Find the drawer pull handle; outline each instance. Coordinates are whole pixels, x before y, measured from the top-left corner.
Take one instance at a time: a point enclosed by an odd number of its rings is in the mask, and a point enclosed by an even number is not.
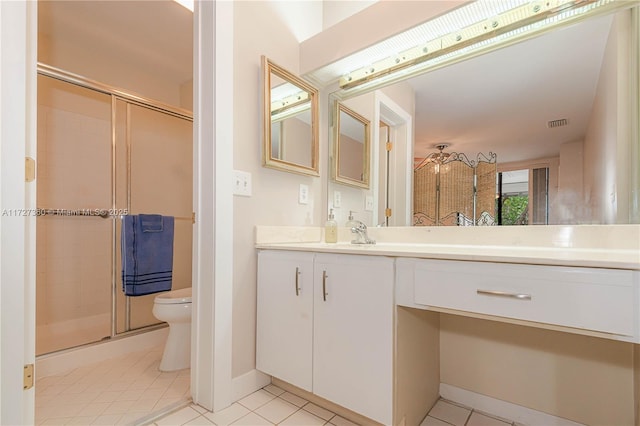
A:
[[[299,286],[299,276],[300,274],[299,267],[296,267],[295,278],[295,288],[296,296],[299,296],[300,287]]]
[[[328,294],[326,291],[326,280],[328,277],[326,271],[323,271],[322,288],[323,286],[323,301],[324,301],[328,300],[326,298]]]
[[[501,291],[489,290],[482,290],[478,289],[476,294],[483,295],[496,296],[500,297],[513,298],[521,300],[531,300],[533,297],[529,294],[515,293],[510,293]]]

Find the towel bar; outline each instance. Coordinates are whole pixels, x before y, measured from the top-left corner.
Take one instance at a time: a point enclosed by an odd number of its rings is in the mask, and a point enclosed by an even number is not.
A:
[[[52,215],[53,216],[86,216],[106,218],[115,217],[122,219],[123,216],[128,215],[128,209],[54,209],[38,208],[33,210],[33,215],[38,216]],[[190,217],[174,217],[175,220],[188,220],[195,224],[195,213]]]

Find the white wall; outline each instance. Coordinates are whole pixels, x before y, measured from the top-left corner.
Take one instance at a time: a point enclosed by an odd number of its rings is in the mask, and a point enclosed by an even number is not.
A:
[[[588,212],[584,202],[584,195],[583,191],[584,183],[583,179],[584,145],[582,140],[572,142],[563,144],[560,148],[559,160],[558,189],[557,202],[550,208],[551,223],[555,224],[574,223],[580,223],[585,220],[588,220]]]
[[[323,19],[322,26],[324,30],[334,25],[350,16],[355,14],[372,5],[379,0],[360,0],[356,1],[334,0],[323,0],[322,5]]]
[[[233,342],[233,377],[237,377],[255,368],[256,258],[254,235],[254,225],[298,225],[321,226],[324,214],[321,210],[322,182],[327,172],[321,161],[320,177],[310,177],[266,168],[262,166],[261,86],[260,57],[264,55],[294,74],[299,74],[299,43],[295,35],[280,15],[279,6],[271,2],[248,1],[234,3],[234,142],[234,169],[246,171],[252,174],[252,197],[234,197]],[[309,185],[309,205],[298,205],[299,184]],[[326,150],[326,143],[321,143],[320,151]],[[322,19],[320,15],[313,19]]]
[[[606,48],[597,88],[595,100],[584,143],[584,196],[590,212],[592,222],[609,224],[616,223],[620,215],[625,215],[628,221],[628,198],[625,194],[628,190],[628,166],[625,158],[630,141],[628,132],[629,124],[627,116],[629,90],[628,81],[624,77],[628,75],[628,52],[626,48],[625,38],[629,31],[629,11],[616,14]]]

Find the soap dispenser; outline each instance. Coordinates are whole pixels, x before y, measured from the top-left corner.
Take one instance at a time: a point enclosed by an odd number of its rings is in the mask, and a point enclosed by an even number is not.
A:
[[[328,219],[325,225],[325,243],[337,243],[337,223],[334,218],[333,209],[331,209],[329,214]]]
[[[354,220],[353,211],[349,211],[348,221],[346,222],[346,226],[349,230],[354,227],[357,227],[359,222]]]

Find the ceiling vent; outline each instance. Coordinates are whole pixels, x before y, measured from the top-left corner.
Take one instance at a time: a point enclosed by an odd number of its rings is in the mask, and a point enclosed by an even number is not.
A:
[[[568,125],[569,122],[568,119],[559,119],[555,120],[552,120],[547,122],[547,127],[549,128],[553,128],[560,127]]]

